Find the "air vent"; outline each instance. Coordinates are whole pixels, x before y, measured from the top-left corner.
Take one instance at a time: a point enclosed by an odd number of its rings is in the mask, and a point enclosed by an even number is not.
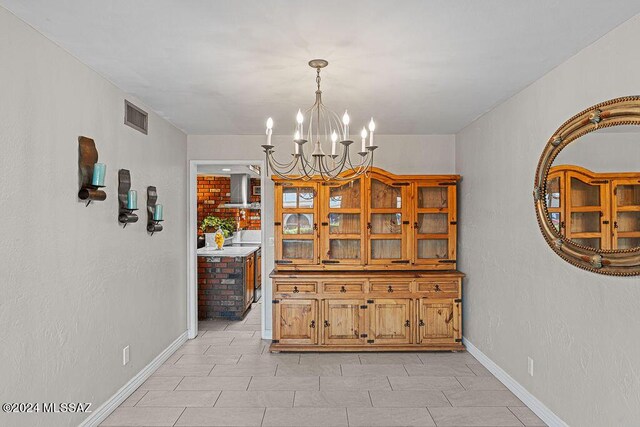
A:
[[[145,134],[146,135],[148,131],[148,113],[126,100],[125,101],[125,116],[124,123],[129,126]]]

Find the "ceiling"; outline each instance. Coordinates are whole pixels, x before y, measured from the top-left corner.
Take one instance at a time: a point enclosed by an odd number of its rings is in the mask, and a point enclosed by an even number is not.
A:
[[[340,114],[348,107],[355,130],[373,116],[380,134],[443,134],[454,133],[640,11],[639,0],[460,0],[456,1],[410,0],[326,0],[313,2],[305,0],[134,0],[0,0],[1,4],[127,92],[133,94],[188,134],[262,134],[267,116],[273,116],[276,134],[292,134],[296,110],[308,108],[314,101],[315,72],[306,65],[309,60],[320,56],[331,63],[323,73],[324,102]]]

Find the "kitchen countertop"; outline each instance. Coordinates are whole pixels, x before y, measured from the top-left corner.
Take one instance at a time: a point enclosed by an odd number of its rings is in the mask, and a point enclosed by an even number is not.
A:
[[[253,246],[249,246],[243,245],[241,246],[231,245],[229,246],[224,246],[222,250],[217,250],[211,247],[205,247],[197,249],[197,255],[200,256],[227,257],[246,257],[252,254],[257,251],[261,247],[259,245]]]

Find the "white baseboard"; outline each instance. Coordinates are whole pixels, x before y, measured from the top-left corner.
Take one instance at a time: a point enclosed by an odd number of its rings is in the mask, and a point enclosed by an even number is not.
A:
[[[464,337],[463,342],[468,352],[472,355],[500,381],[524,403],[541,419],[550,427],[569,427],[567,424],[527,390],[494,362]]]
[[[181,345],[187,341],[187,332],[185,331],[173,342],[128,382],[81,423],[78,427],[92,427],[97,426],[103,421],[123,402],[158,368],[178,349]]]

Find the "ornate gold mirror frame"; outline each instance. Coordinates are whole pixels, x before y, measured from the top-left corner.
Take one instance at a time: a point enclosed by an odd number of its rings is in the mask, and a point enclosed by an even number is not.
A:
[[[640,248],[613,250],[599,250],[589,247],[580,245],[562,236],[552,223],[545,201],[547,177],[553,161],[564,148],[586,134],[602,128],[624,125],[640,125],[640,96],[629,96],[610,100],[593,106],[572,117],[561,126],[548,141],[539,160],[536,172],[533,193],[538,224],[547,243],[561,258],[575,266],[590,271],[602,274],[620,276],[640,275]]]

